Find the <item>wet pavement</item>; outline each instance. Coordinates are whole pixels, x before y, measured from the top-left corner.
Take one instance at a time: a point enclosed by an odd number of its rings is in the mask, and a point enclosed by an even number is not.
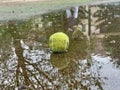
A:
[[[43,14],[54,11],[61,9],[66,10],[64,9],[76,6],[89,5],[96,5],[115,2],[119,2],[120,0],[101,0],[103,1],[99,0],[81,0],[83,1],[77,0],[73,1],[65,0],[64,1],[62,0],[56,1],[58,0],[52,0],[52,3],[51,0],[42,1],[36,0],[35,1],[29,0],[31,1],[27,0],[26,0],[19,2],[19,0],[12,0],[16,2],[10,2],[10,0],[2,0],[0,2],[0,21],[3,20],[1,21],[8,20],[17,20],[15,19],[19,20],[24,19],[22,20],[29,19],[34,16]],[[2,2],[4,1],[4,3]]]

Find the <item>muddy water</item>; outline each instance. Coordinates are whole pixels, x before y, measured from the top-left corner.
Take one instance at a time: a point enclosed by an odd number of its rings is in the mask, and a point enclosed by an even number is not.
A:
[[[89,36],[86,36],[85,31],[76,39],[73,38],[73,31],[68,31],[68,27],[67,23],[66,14],[64,10],[46,14],[39,16],[34,17],[28,20],[13,20],[5,22],[0,22],[0,42],[1,40],[0,47],[0,90],[21,90],[24,88],[32,90],[119,90],[120,88],[120,67],[119,69],[120,61],[120,36],[113,33],[120,32],[120,28],[119,24],[120,22],[120,18],[115,15],[119,16],[120,14],[115,12],[116,7],[118,11],[119,6],[114,6],[114,14],[110,15],[109,11],[113,12],[109,6],[100,6],[96,6],[100,8],[99,9],[93,16],[101,19],[100,13],[106,21],[96,26],[100,31],[99,33],[93,32],[93,35]],[[69,36],[70,40],[70,45],[68,51],[65,53],[53,53],[50,49],[48,44],[49,42],[49,38],[51,34],[56,32],[64,32]],[[79,10],[78,24],[83,21],[88,18],[82,17],[85,13],[80,10],[84,8],[80,6]],[[86,21],[85,23],[86,27],[88,23]],[[92,6],[91,11],[93,10],[94,6]],[[99,13],[99,10],[104,11]],[[98,36],[103,35],[103,38]],[[111,19],[108,22],[107,19]]]

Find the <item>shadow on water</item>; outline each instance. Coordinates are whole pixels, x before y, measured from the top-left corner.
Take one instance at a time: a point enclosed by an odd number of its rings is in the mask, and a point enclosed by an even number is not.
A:
[[[111,90],[116,89],[114,90],[119,90],[120,86],[119,79],[120,81],[119,74],[120,74],[119,67],[119,50],[120,52],[119,43],[119,36],[113,33],[109,33],[110,31],[110,27],[115,27],[115,25],[119,23],[119,20],[115,22],[115,15],[109,16],[109,21],[107,17],[100,18],[104,15],[110,15],[107,11],[112,9],[108,6],[104,6],[91,6],[91,10],[95,7],[99,8],[94,16],[95,18],[97,13],[99,15],[100,12],[101,16],[97,16],[97,21],[105,18],[105,22],[103,22],[96,27],[105,31],[97,33],[93,32],[90,38],[90,43],[86,36],[86,34],[83,28],[83,33],[78,40],[72,38],[72,32],[68,32],[68,28],[65,11],[58,11],[56,12],[34,17],[27,21],[9,21],[5,23],[0,22],[0,41],[1,39],[0,48],[0,89],[5,90],[21,90],[25,89],[32,90]],[[50,35],[59,31],[61,31],[67,34],[70,38],[70,45],[67,53],[52,53],[49,48],[48,42]],[[79,24],[83,23],[83,27],[84,27],[87,26],[87,22],[85,22],[86,19],[84,11],[84,7],[80,7],[78,20]],[[88,65],[88,59],[90,59],[91,66]],[[102,23],[109,23],[104,26]],[[106,37],[99,38],[103,35]],[[111,28],[112,32],[115,28]],[[116,25],[119,26],[115,29],[118,29],[120,25]],[[99,10],[104,10],[101,12]],[[118,32],[118,30],[114,30]],[[116,67],[112,67],[115,65]],[[94,22],[97,23],[98,21]]]

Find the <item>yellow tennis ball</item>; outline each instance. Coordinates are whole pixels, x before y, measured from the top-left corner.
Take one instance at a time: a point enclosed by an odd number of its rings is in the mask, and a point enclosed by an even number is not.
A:
[[[56,32],[58,33],[54,33],[54,34],[50,36],[49,41],[49,45],[50,49],[54,52],[64,52],[68,49],[69,45],[69,38],[65,33],[61,32]]]

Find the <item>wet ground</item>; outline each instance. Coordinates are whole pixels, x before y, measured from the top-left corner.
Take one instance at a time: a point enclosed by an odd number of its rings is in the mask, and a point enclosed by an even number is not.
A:
[[[119,52],[120,54],[120,34],[115,34],[120,32],[120,5],[117,1],[117,5],[115,4],[91,6],[91,13],[93,9],[95,12],[91,14],[93,15],[91,27],[93,32],[91,32],[93,34],[89,37],[86,31],[88,27],[83,28],[80,33],[76,34],[72,34],[76,31],[68,31],[68,23],[66,18],[66,14],[65,10],[61,10],[39,16],[36,16],[28,20],[15,20],[5,21],[0,23],[0,42],[1,40],[0,47],[0,90],[22,90],[26,88],[28,90],[119,90],[120,88],[120,57]],[[56,32],[64,32],[69,36],[70,40],[70,45],[68,51],[64,53],[53,53],[50,49],[48,44],[49,42],[49,36]],[[79,13],[78,20],[76,26],[80,26],[82,22],[86,27],[89,23],[84,21],[89,19],[85,16],[84,7],[80,6],[79,9]],[[73,38],[73,35],[77,35],[77,38]],[[100,8],[95,11],[93,8]],[[93,31],[93,26],[95,27],[95,30]],[[95,24],[99,22],[102,23]],[[95,32],[98,30],[100,32]]]
[[[27,19],[28,19],[32,17],[33,16],[46,13],[61,9],[70,8],[68,7],[74,6],[80,4],[82,4],[87,3],[92,1],[88,0],[85,0],[81,1],[77,0],[73,1],[65,0],[64,1],[62,0],[56,1],[58,0],[35,0],[37,1],[33,0],[30,1],[26,0],[28,1],[24,0],[25,1],[21,0],[23,1],[15,0],[13,0],[13,2],[9,0],[8,1],[2,0],[0,2],[0,20],[14,20],[12,19],[17,20],[15,19],[19,20],[24,19],[22,20]]]
[[[0,21],[3,20],[1,21],[8,20],[14,20],[12,19],[17,20],[15,19],[19,20],[23,19],[23,20],[31,18],[31,17],[36,15],[43,14],[57,10],[61,9],[65,10],[66,8],[70,8],[72,5],[72,7],[78,5],[76,6],[85,5],[91,4],[93,5],[97,5],[101,3],[101,4],[103,3],[118,2],[120,1],[120,0],[101,0],[103,1],[99,0],[71,0],[73,1],[67,0],[58,0],[60,1],[56,0],[0,0]]]

